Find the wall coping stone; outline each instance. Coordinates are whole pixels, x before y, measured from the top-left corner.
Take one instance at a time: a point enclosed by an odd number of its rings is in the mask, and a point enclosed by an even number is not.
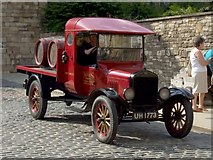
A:
[[[142,20],[138,20],[136,21],[137,23],[146,22],[160,21],[164,20],[177,19],[186,18],[200,16],[205,16],[212,15],[213,17],[213,11],[209,11],[211,12],[203,12],[191,14],[185,15],[170,16],[165,17],[151,18]]]

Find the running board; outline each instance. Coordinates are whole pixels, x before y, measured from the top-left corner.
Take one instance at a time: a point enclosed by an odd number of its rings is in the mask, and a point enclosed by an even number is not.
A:
[[[87,102],[76,102],[78,103],[73,102],[75,103],[70,106],[68,106],[65,108],[79,113],[88,112],[91,110],[88,110],[87,106]]]
[[[64,96],[61,96],[57,97],[51,97],[47,99],[50,101],[57,101],[72,102],[86,102],[87,100],[87,99],[72,97],[74,98]]]

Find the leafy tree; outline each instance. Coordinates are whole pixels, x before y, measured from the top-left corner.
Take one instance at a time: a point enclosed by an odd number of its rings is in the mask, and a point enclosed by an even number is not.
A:
[[[49,32],[64,32],[64,27],[66,23],[70,18],[77,17],[113,17],[131,20],[135,20],[149,18],[178,15],[195,13],[196,12],[213,11],[213,3],[203,3],[183,2],[179,3],[169,2],[113,2],[48,2],[42,13],[42,26],[44,31]]]
[[[173,4],[169,6],[169,10],[168,10],[162,14],[164,15],[162,16],[168,16],[181,15],[193,13],[197,12],[196,8],[194,8],[190,6],[186,7],[188,8],[182,7],[181,6],[177,4]]]
[[[42,14],[43,16],[42,20],[42,24],[43,30],[45,30],[51,32],[63,32],[65,24],[66,24],[67,20],[68,20],[73,17],[86,17],[84,16],[91,17],[97,17],[95,16],[104,17],[109,17],[110,15],[114,15],[117,11],[114,5],[109,3],[101,3],[81,2],[77,2],[79,3],[73,2],[49,2],[45,8],[44,9]]]
[[[182,3],[178,2],[180,3],[170,3],[169,7],[170,8],[166,10],[163,14],[163,16],[167,16],[182,15],[194,13],[199,12],[209,11],[213,10],[212,5],[212,3],[205,3],[195,2],[197,3],[187,2]]]
[[[112,17],[134,20],[161,16],[164,10],[164,9],[160,3],[150,3],[128,2],[116,2],[112,3],[100,2],[48,2],[46,7],[44,8],[42,16],[42,27],[44,31],[53,32],[63,32],[66,21],[73,17]]]
[[[213,1],[208,4],[206,2],[205,5],[199,9],[199,12],[204,12],[213,11]]]
[[[143,3],[133,2],[129,3],[129,2],[127,3],[120,3],[120,8],[121,14],[118,16],[121,18],[136,20],[141,19],[148,18],[157,17],[161,16],[164,10],[162,6],[163,5],[157,5],[154,3]]]

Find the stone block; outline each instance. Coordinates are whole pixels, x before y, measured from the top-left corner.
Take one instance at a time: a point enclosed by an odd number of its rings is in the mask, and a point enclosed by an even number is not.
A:
[[[7,52],[6,48],[0,48],[0,54],[2,55],[6,54],[6,50]]]
[[[171,85],[178,87],[182,87],[183,85],[183,81],[181,80],[172,79],[171,81]]]
[[[1,54],[2,62],[2,64],[10,64],[10,56],[7,54]]]
[[[0,65],[1,66],[2,66],[2,72],[15,71],[15,67],[10,64],[4,64],[4,65]]]
[[[185,84],[184,82],[184,87],[193,87],[193,83],[186,82]]]
[[[27,42],[31,42],[31,38],[29,37],[23,37],[21,38],[21,42],[24,42],[22,43]]]
[[[193,83],[194,82],[194,78],[193,77],[189,77],[187,76],[185,77],[184,78],[184,82],[187,83]]]

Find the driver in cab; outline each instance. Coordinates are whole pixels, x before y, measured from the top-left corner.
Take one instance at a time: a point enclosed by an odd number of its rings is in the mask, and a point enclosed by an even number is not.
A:
[[[77,35],[77,60],[79,64],[80,65],[84,66],[88,66],[95,65],[97,61],[97,46],[96,48],[97,42],[97,34],[95,33],[86,34],[80,33],[81,34]]]

